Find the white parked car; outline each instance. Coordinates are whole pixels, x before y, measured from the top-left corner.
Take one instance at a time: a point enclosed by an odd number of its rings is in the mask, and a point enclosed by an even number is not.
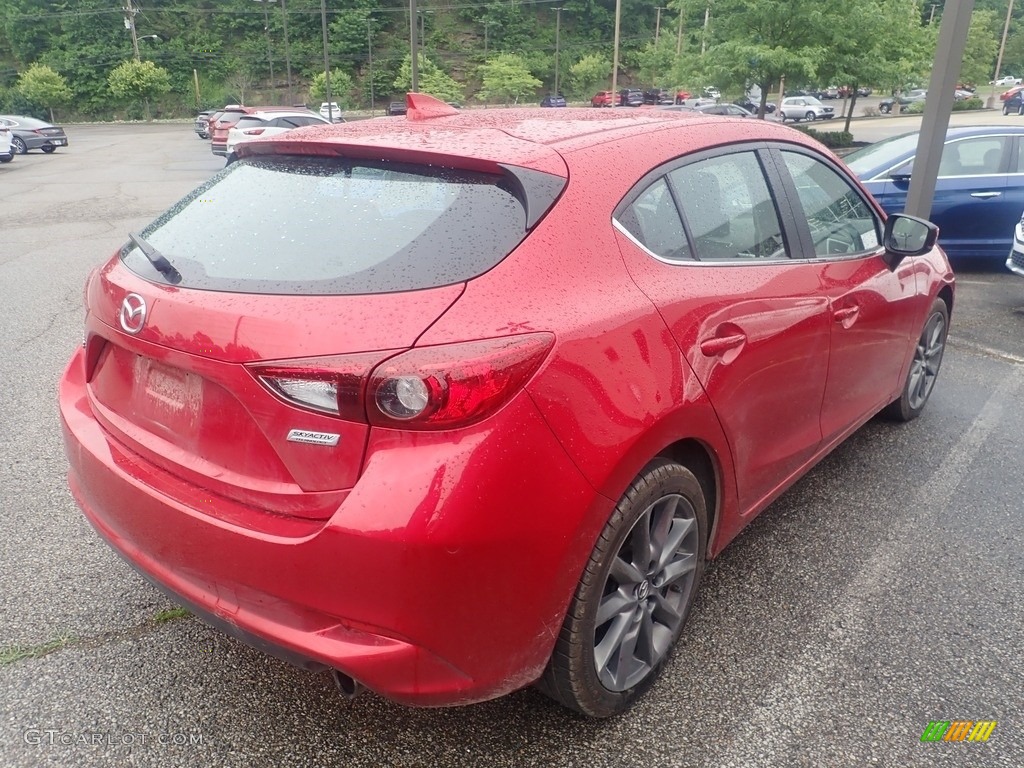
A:
[[[14,156],[14,152],[12,148],[12,133],[7,126],[0,124],[0,162],[5,163],[11,162]]]
[[[1006,267],[1012,272],[1020,276],[1024,277],[1024,215],[1022,218],[1015,226],[1014,237],[1010,254],[1006,262]]]
[[[228,133],[226,148],[226,154],[229,163],[233,161],[235,147],[240,143],[262,137],[275,135],[310,125],[330,124],[328,120],[308,110],[300,110],[289,112],[277,110],[273,111],[257,111],[241,117]]]
[[[337,102],[323,102],[319,109],[320,116],[328,120],[333,119],[333,122],[345,122],[341,109]]]
[[[1006,75],[994,81],[990,81],[990,84],[998,86],[1010,86],[1022,84],[1022,80],[1023,79]]]
[[[783,122],[790,120],[797,121],[804,120],[811,121],[823,119],[831,119],[834,115],[834,108],[825,105],[815,97],[807,96],[784,98],[777,111]]]

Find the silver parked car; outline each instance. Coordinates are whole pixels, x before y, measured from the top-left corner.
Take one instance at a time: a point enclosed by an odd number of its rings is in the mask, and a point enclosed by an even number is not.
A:
[[[32,149],[40,149],[46,153],[52,153],[59,147],[68,146],[68,140],[63,128],[32,117],[16,115],[0,115],[0,123],[8,127],[13,135],[11,143],[13,151],[17,154],[23,154]]]
[[[809,96],[785,97],[777,110],[783,122],[790,120],[797,121],[804,120],[811,121],[823,119],[831,119],[834,115],[834,108],[825,105],[815,97]]]

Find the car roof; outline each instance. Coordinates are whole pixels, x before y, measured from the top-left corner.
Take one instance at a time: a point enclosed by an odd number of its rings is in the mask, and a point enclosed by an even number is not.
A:
[[[811,139],[790,128],[764,121],[754,130],[726,117],[652,109],[601,111],[583,108],[567,108],[555,111],[527,109],[478,110],[459,112],[431,98],[427,107],[422,110],[411,103],[404,119],[368,120],[332,126],[312,126],[298,134],[287,133],[241,150],[240,155],[283,153],[319,153],[332,149],[345,156],[379,158],[381,149],[390,148],[396,154],[417,162],[443,162],[443,158],[460,158],[464,164],[491,170],[497,164],[510,164],[563,175],[565,167],[560,154],[584,150],[613,141],[648,136],[655,131],[678,127],[688,121],[693,125],[715,122],[718,143],[751,139],[771,139],[819,146]]]
[[[50,126],[51,124],[45,121],[33,117],[21,115],[9,115],[5,114],[0,116],[0,118],[13,121],[21,125],[38,127],[45,126]]]
[[[283,109],[259,109],[245,116],[251,118],[259,118],[263,119],[280,117],[307,116],[319,117],[318,113],[305,109],[293,109],[289,110]]]

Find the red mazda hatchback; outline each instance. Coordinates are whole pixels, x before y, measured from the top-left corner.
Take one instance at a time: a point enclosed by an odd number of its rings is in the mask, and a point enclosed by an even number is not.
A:
[[[65,371],[59,390],[73,493],[92,524],[127,561],[210,624],[313,670],[331,669],[345,694],[363,689],[412,705],[452,705],[486,700],[534,683],[567,706],[597,718],[622,711],[656,679],[682,630],[705,567],[753,517],[859,426],[880,412],[908,421],[924,409],[940,369],[955,283],[930,223],[884,214],[839,161],[807,136],[776,124],[660,111],[508,110],[463,113],[413,93],[405,119],[308,128],[242,145],[235,162],[136,234],[88,279],[85,341]]]

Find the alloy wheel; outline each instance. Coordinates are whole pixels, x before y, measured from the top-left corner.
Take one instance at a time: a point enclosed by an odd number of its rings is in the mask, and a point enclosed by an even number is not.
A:
[[[943,357],[945,342],[945,318],[936,311],[929,319],[916,346],[911,367],[908,391],[908,399],[910,407],[915,410],[921,408],[927,400],[934,385]]]
[[[695,512],[689,500],[678,494],[669,494],[655,501],[640,515],[617,552],[605,584],[595,623],[594,665],[602,685],[612,691],[625,691],[641,682],[664,658],[684,620],[695,580],[699,551],[699,531]]]

